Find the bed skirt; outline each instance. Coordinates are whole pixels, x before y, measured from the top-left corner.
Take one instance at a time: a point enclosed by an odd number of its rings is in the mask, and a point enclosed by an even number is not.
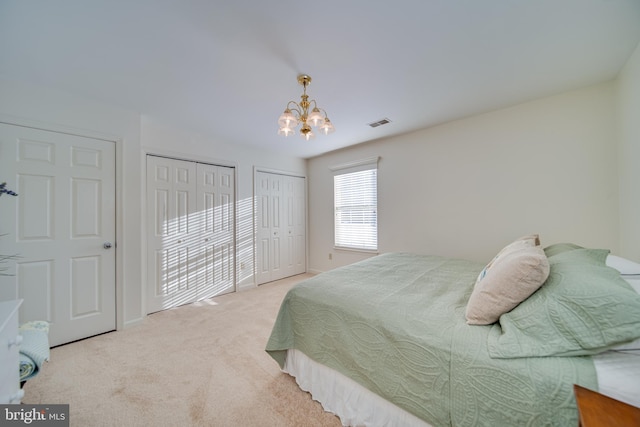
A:
[[[315,362],[299,350],[288,349],[283,371],[294,377],[300,388],[310,393],[313,399],[321,403],[325,411],[333,413],[339,417],[343,426],[364,427],[400,426],[413,427],[432,427],[431,425],[377,395],[345,376],[325,366]]]

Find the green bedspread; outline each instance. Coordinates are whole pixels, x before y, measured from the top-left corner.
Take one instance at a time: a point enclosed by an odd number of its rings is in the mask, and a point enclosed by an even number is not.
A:
[[[314,360],[343,374],[391,402],[435,426],[576,426],[578,422],[572,385],[576,383],[597,390],[595,369],[590,357],[549,357],[506,359],[490,359],[487,350],[487,339],[491,326],[466,325],[464,311],[475,280],[483,265],[469,261],[402,253],[389,253],[315,276],[292,288],[283,301],[266,350],[283,367],[287,349],[298,349]]]

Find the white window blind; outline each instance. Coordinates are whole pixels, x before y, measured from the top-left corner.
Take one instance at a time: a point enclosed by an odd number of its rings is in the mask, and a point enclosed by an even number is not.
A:
[[[351,164],[346,167],[334,167],[334,208],[335,246],[349,249],[370,250],[377,250],[377,157],[374,163],[370,160]]]

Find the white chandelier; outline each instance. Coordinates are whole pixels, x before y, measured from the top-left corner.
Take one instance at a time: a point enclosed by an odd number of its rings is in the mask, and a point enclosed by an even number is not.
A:
[[[324,109],[318,108],[315,100],[309,100],[305,90],[311,81],[311,77],[303,74],[297,77],[298,82],[303,86],[303,92],[300,103],[293,101],[289,101],[285,110],[278,120],[279,127],[278,134],[288,136],[294,133],[294,128],[301,122],[300,135],[307,141],[315,137],[312,127],[317,128],[318,131],[326,135],[335,131],[334,127],[330,121]],[[309,108],[313,105],[314,106],[309,114]]]

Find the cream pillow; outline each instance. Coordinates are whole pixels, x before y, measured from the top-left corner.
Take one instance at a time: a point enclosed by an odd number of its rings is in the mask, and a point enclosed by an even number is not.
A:
[[[467,323],[473,325],[486,325],[496,322],[502,314],[510,311],[541,287],[547,278],[550,270],[549,263],[543,249],[535,244],[535,240],[518,240],[504,248],[481,273],[474,287],[466,308],[466,315]]]
[[[533,246],[539,246],[540,244],[539,234],[530,234],[532,235],[527,235],[520,238],[515,241],[525,240],[530,241],[528,240],[533,240]]]
[[[484,277],[495,261],[502,256],[507,253],[514,250],[525,247],[531,247],[540,245],[540,241],[538,235],[534,234],[521,237],[503,248],[485,267],[480,273],[476,281],[476,286]]]

